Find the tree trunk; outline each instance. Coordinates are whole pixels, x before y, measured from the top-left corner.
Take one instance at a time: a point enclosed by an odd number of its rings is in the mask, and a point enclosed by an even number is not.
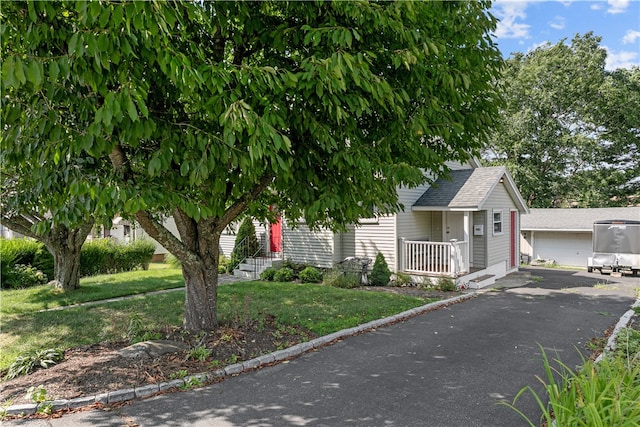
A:
[[[61,246],[53,248],[48,248],[53,255],[54,261],[54,280],[49,283],[66,292],[74,290],[79,287],[80,267],[81,245],[79,247],[75,247]]]
[[[198,256],[199,262],[193,263],[183,261],[182,266],[185,283],[185,303],[184,326],[188,331],[195,333],[214,331],[218,327],[217,316],[217,297],[219,250],[219,232],[211,232],[206,234],[199,234],[198,245]]]
[[[209,267],[201,264],[189,267],[183,265],[183,274],[185,281],[185,297],[184,328],[193,333],[208,332],[214,331],[218,327],[217,316],[217,296],[218,274],[217,265]]]
[[[54,258],[54,280],[49,283],[66,292],[79,288],[80,269],[81,249],[94,223],[93,220],[73,229],[70,229],[64,226],[56,226],[51,230],[51,234],[43,240],[47,248]]]

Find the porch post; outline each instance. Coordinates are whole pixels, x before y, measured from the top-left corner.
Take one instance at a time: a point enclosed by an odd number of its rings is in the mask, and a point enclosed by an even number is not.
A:
[[[401,237],[399,240],[398,257],[397,261],[398,269],[399,272],[404,272],[405,263],[404,260],[404,254],[405,238]]]
[[[467,244],[466,252],[467,266],[467,271],[470,271],[470,267],[472,263],[472,245],[471,238],[472,235],[470,231],[472,226],[471,225],[471,215],[470,211],[464,211],[464,240]]]

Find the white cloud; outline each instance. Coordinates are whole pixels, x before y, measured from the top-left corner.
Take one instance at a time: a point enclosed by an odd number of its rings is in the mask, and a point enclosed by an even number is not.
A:
[[[636,40],[640,38],[640,31],[632,30],[627,30],[627,31],[625,35],[622,40],[623,44],[627,44],[634,43]]]
[[[555,16],[552,21],[549,22],[549,26],[553,28],[553,29],[560,30],[564,29],[566,25],[566,21],[564,17],[560,16]]]
[[[592,3],[590,7],[590,9],[595,10],[601,10],[603,7],[604,6],[600,3]]]
[[[629,5],[630,0],[608,0],[609,7],[606,11],[611,14],[615,14],[624,13]]]
[[[573,2],[573,0],[558,0],[556,1],[566,7],[569,7]]]
[[[527,2],[515,2],[497,1],[494,5],[495,9],[494,13],[499,20],[495,34],[499,38],[510,39],[523,39],[530,38],[529,30],[531,26],[523,22],[526,17],[525,11],[527,7]]]
[[[606,46],[602,46],[607,50],[607,56],[605,66],[606,70],[614,70],[620,68],[630,68],[634,66],[640,66],[640,59],[637,52],[625,51],[615,52]]]

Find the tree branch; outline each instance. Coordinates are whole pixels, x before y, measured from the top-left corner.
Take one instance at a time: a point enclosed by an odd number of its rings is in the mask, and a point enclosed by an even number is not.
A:
[[[268,186],[273,180],[273,175],[264,175],[252,190],[247,194],[246,194],[234,203],[228,208],[226,210],[217,224],[217,228],[223,230],[245,210],[250,202],[256,199]]]

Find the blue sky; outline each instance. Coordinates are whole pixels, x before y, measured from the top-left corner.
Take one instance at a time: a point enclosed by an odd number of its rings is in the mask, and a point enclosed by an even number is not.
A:
[[[590,31],[603,38],[600,45],[608,51],[606,68],[610,70],[640,65],[640,0],[566,1],[537,0],[533,1],[494,0],[491,12],[500,20],[494,39],[506,59],[512,52],[528,52],[547,42],[554,44],[566,38],[568,43],[577,33],[584,34]]]

